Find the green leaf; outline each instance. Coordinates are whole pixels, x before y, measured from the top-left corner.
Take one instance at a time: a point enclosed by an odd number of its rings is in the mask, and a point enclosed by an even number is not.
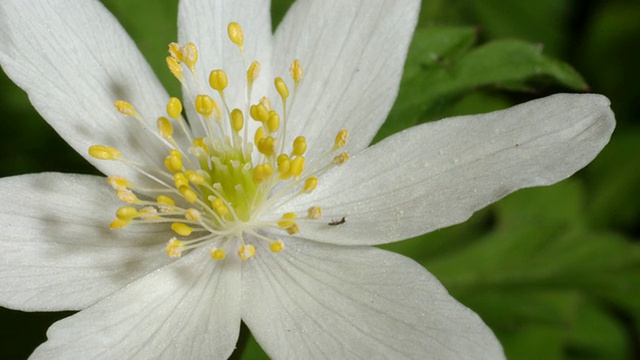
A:
[[[387,120],[374,141],[377,141],[390,134],[430,119],[464,95],[484,87],[513,91],[534,91],[539,87],[555,84],[581,91],[586,90],[587,86],[581,76],[570,66],[560,61],[544,55],[540,46],[516,40],[500,40],[491,42],[463,54],[468,38],[459,33],[456,41],[440,41],[440,44],[449,44],[440,48],[442,55],[432,51],[423,51],[424,45],[414,43],[407,69],[407,74],[403,79],[397,100]],[[437,38],[454,32],[435,28],[422,30],[431,34],[420,34],[415,42],[425,38]],[[420,64],[421,71],[417,71],[416,61]]]

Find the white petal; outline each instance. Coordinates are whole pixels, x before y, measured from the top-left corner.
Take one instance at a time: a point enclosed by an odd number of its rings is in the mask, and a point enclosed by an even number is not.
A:
[[[294,3],[275,34],[274,55],[273,63],[275,74],[289,80],[289,67],[293,59],[300,59],[304,72],[298,94],[290,114],[289,128],[293,136],[302,135],[307,137],[310,145],[308,155],[324,151],[332,146],[336,134],[341,128],[351,131],[350,149],[354,152],[367,146],[385,119],[396,97],[406,55],[417,20],[420,2],[413,0],[361,0],[357,1],[327,0],[323,1],[299,0]]]
[[[206,90],[213,94],[208,84],[209,73],[215,69],[222,69],[227,73],[229,85],[225,92],[225,97],[231,109],[238,108],[244,111],[246,79],[246,73],[250,63],[255,60],[259,61],[261,66],[260,75],[254,86],[254,101],[266,95],[267,85],[272,84],[270,61],[271,61],[272,39],[270,9],[270,0],[245,0],[235,1],[213,0],[180,0],[178,21],[179,41],[182,45],[191,41],[197,46],[199,54],[197,69],[199,77]],[[230,22],[236,22],[241,25],[244,35],[244,59],[238,47],[228,38],[227,27]]]
[[[453,299],[433,276],[411,259],[379,249],[366,247],[341,247],[286,238],[286,247],[281,253],[273,254],[262,244],[255,257],[243,265],[243,318],[262,347],[271,357],[280,359],[405,358],[454,359],[499,359],[504,357],[501,347],[491,331],[476,314]]]
[[[407,238],[465,221],[474,212],[520,188],[553,184],[568,177],[589,163],[608,142],[615,125],[614,116],[609,107],[608,99],[600,95],[577,95],[561,94],[530,102],[505,110],[482,115],[459,117],[422,125],[396,135],[356,155],[346,163],[320,180],[320,184],[313,194],[297,198],[288,211],[304,211],[313,204],[323,207],[325,222],[300,222],[301,233],[305,238],[339,244],[381,244]],[[345,218],[346,223],[339,226],[327,226],[328,220]]]
[[[172,235],[162,226],[133,226],[120,230],[110,230],[108,225],[115,217],[115,210],[122,205],[113,194],[105,179],[92,176],[57,174],[38,174],[5,178],[0,180],[0,220],[3,236],[0,245],[0,305],[10,308],[33,311],[50,311],[85,308],[142,276],[170,261],[164,252],[164,244]]]
[[[70,0],[46,0],[28,5],[19,0],[3,0],[0,5],[0,63],[7,74],[15,83],[27,92],[34,107],[74,149],[97,166],[102,172],[110,174],[117,168],[119,174],[133,178],[137,176],[118,163],[96,160],[89,157],[87,151],[89,146],[97,144],[117,147],[128,158],[161,164],[158,156],[159,142],[149,142],[150,137],[135,120],[124,118],[114,107],[114,101],[119,99],[128,101],[135,105],[139,113],[148,120],[151,127],[155,129],[155,119],[164,113],[164,108],[168,97],[133,42],[111,14],[106,11],[100,2],[93,0],[80,1]]]
[[[33,359],[184,359],[226,359],[233,351],[238,337],[240,322],[240,271],[238,261],[230,260],[218,263],[210,259],[207,251],[197,251],[143,278],[86,310],[56,323],[47,332],[48,341],[36,349]]]

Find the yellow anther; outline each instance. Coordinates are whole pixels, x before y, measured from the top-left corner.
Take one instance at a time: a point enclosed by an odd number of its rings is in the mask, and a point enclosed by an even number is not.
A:
[[[255,61],[253,61],[249,67],[247,71],[247,81],[250,85],[251,84],[258,78],[260,70],[260,66],[259,62]]]
[[[193,145],[196,147],[202,148],[205,152],[206,153],[208,153],[208,148],[203,138],[197,138],[193,140]]]
[[[303,192],[308,193],[310,193],[317,187],[318,181],[317,177],[308,177],[310,178],[306,179],[303,189]]]
[[[214,102],[212,98],[210,96],[206,95],[197,95],[195,101],[195,108],[198,113],[204,116],[208,116],[212,114],[214,107]]]
[[[118,197],[121,201],[132,204],[137,204],[140,202],[136,195],[130,190],[128,189],[123,188],[121,189],[116,190],[116,197]]]
[[[160,216],[157,215],[157,210],[153,207],[144,207],[139,211],[141,219],[147,221],[155,221],[160,219]]]
[[[289,90],[286,84],[282,78],[281,77],[277,77],[276,79],[275,77],[274,83],[276,90],[283,100],[287,99],[289,95]]]
[[[322,211],[321,207],[317,206],[313,206],[308,209],[308,218],[314,220],[319,219],[322,215]]]
[[[172,173],[176,173],[181,171],[183,166],[182,157],[181,153],[178,150],[175,149],[171,150],[169,155],[165,158],[164,164],[167,169],[168,170]]]
[[[349,159],[349,157],[348,153],[344,152],[334,157],[333,162],[334,164],[339,165],[343,164],[345,162]]]
[[[280,174],[285,174],[289,172],[291,163],[287,154],[280,154],[277,158],[277,169]]]
[[[178,172],[174,174],[174,183],[176,188],[179,189],[184,186],[188,186],[189,183],[187,178],[185,174],[181,172]]]
[[[157,127],[162,137],[166,139],[170,139],[172,137],[173,131],[173,127],[171,123],[168,119],[164,117],[161,117],[157,119]]]
[[[116,218],[121,220],[125,220],[128,221],[134,218],[139,214],[137,209],[135,207],[131,206],[124,206],[119,208],[116,212]]]
[[[284,248],[284,243],[280,240],[276,240],[278,241],[271,242],[269,246],[270,251],[274,253],[278,253],[282,251]]]
[[[124,189],[131,186],[131,184],[126,178],[114,176],[109,176],[108,178],[108,182],[110,186],[111,186],[116,190]]]
[[[293,149],[291,154],[292,158],[294,156],[299,156],[304,154],[307,148],[307,145],[306,140],[304,136],[299,136],[294,139],[293,144]]]
[[[238,249],[238,256],[239,256],[241,260],[246,260],[254,256],[255,254],[255,247],[251,244],[247,244],[242,246]]]
[[[257,104],[250,107],[250,115],[254,120],[259,121],[264,123],[265,122],[269,119],[269,111],[265,105],[261,103]]]
[[[104,160],[117,160],[121,159],[121,153],[117,150],[111,147],[99,145],[90,146],[88,151],[90,156],[97,159]]]
[[[174,237],[172,238],[171,238],[167,244],[166,248],[166,252],[168,256],[176,258],[181,256],[183,251],[185,250],[184,247],[184,243],[176,238]]]
[[[260,142],[260,140],[264,138],[263,132],[264,134],[264,129],[261,127],[259,127],[256,131],[254,135],[254,144],[257,146]]]
[[[182,68],[179,63],[174,57],[168,56],[166,60],[167,65],[170,71],[178,80],[182,82],[184,80]]]
[[[299,226],[296,224],[294,224],[287,228],[286,229],[286,230],[289,235],[293,235],[299,233],[300,231]]]
[[[170,117],[175,119],[179,118],[183,108],[181,101],[177,98],[175,97],[171,97],[168,102],[166,108],[167,113]]]
[[[117,100],[114,104],[117,110],[124,115],[129,116],[137,116],[138,114],[133,105],[127,102],[121,100]]]
[[[264,96],[259,100],[259,104],[263,105],[267,111],[268,112],[272,110],[272,107],[269,100],[266,96]]]
[[[228,80],[226,74],[223,70],[213,70],[210,74],[209,79],[209,83],[212,89],[222,92],[227,86],[228,84]]]
[[[175,43],[170,43],[169,46],[169,52],[171,56],[172,57],[179,62],[183,62],[183,55],[182,48],[179,44]]]
[[[175,206],[175,202],[169,197],[165,195],[161,195],[157,197],[156,201],[160,204],[172,206]]]
[[[336,136],[334,144],[334,149],[338,149],[344,147],[346,144],[348,139],[349,131],[344,129],[340,130]]]
[[[228,208],[220,198],[215,198],[210,202],[212,203],[212,207],[217,214],[222,217],[224,217],[229,212]]]
[[[297,156],[291,160],[291,166],[290,171],[293,176],[296,177],[301,175],[304,169],[305,162],[305,158],[302,156]]]
[[[189,182],[198,185],[202,186],[206,184],[206,181],[204,177],[198,173],[192,170],[185,171],[185,175]]]
[[[300,61],[296,59],[292,63],[290,69],[291,76],[297,86],[303,77],[303,70]]]
[[[127,224],[128,226],[129,220],[117,219],[116,219],[112,221],[109,226],[112,230],[116,229],[120,229],[126,227]]]
[[[234,131],[238,132],[243,129],[244,121],[244,117],[242,111],[239,109],[233,109],[231,113],[231,125],[234,130]]]
[[[189,226],[183,223],[177,222],[175,222],[171,224],[171,229],[177,234],[181,236],[189,236],[193,231],[193,229]]]
[[[193,203],[197,201],[198,197],[196,193],[188,186],[183,186],[178,189],[181,194],[189,203]]]
[[[273,110],[269,112],[269,114],[268,119],[266,124],[270,132],[276,132],[279,128],[280,122],[280,118],[278,114],[274,111]]]
[[[273,173],[273,169],[269,163],[266,163],[258,165],[254,168],[253,181],[255,184],[259,184],[265,181]]]
[[[189,208],[185,213],[185,218],[190,221],[195,222],[197,222],[201,220],[201,213],[197,210],[193,208]]]
[[[257,145],[259,152],[267,156],[270,156],[275,155],[277,144],[276,140],[273,136],[268,136],[259,140]]]
[[[280,228],[287,228],[293,225],[297,216],[296,214],[291,212],[287,212],[282,215],[281,220],[277,223]]]
[[[236,22],[232,22],[228,24],[227,30],[229,38],[229,39],[241,49],[243,48],[243,42],[244,40],[243,31],[240,25]]]
[[[224,260],[226,256],[226,254],[224,250],[223,249],[213,248],[211,251],[211,258],[214,260]]]
[[[195,65],[198,59],[198,53],[197,48],[194,43],[189,42],[184,46],[182,48],[182,60],[189,68],[193,73],[195,70]]]

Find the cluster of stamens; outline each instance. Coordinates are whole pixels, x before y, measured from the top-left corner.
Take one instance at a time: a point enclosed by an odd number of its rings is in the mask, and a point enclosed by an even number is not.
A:
[[[300,232],[299,221],[320,219],[323,210],[318,206],[311,207],[303,215],[285,211],[278,219],[263,219],[268,210],[283,208],[292,198],[313,192],[318,183],[318,176],[330,168],[344,163],[349,157],[346,152],[336,153],[346,145],[348,130],[340,130],[332,147],[316,161],[308,165],[305,156],[307,145],[305,137],[299,136],[292,140],[290,150],[286,146],[286,127],[289,112],[303,75],[301,64],[295,59],[291,66],[291,78],[295,87],[291,96],[286,82],[279,76],[273,80],[282,105],[281,115],[264,96],[255,104],[246,104],[244,109],[230,109],[225,98],[225,90],[229,84],[226,73],[221,69],[211,70],[208,85],[218,96],[219,102],[207,94],[197,75],[198,50],[192,42],[183,46],[173,43],[169,45],[168,68],[187,90],[184,97],[191,99],[197,118],[204,132],[202,137],[194,137],[190,124],[182,118],[183,106],[179,98],[171,97],[166,105],[166,115],[157,119],[157,132],[149,128],[148,123],[129,102],[119,100],[114,103],[119,112],[138,121],[146,129],[153,133],[167,150],[163,168],[138,164],[125,158],[116,148],[96,144],[89,148],[89,154],[96,159],[120,161],[133,168],[153,181],[158,186],[142,187],[122,177],[111,176],[107,179],[119,199],[128,204],[116,210],[116,218],[110,225],[111,229],[119,229],[135,223],[167,223],[175,234],[167,241],[166,252],[170,257],[179,257],[187,250],[205,245],[210,247],[212,259],[221,260],[226,257],[226,250],[231,243],[238,245],[236,249],[239,258],[245,260],[255,255],[255,247],[251,242],[260,239],[268,242],[270,251],[278,253],[284,249],[284,241],[264,235],[260,229],[274,228],[292,235]],[[244,63],[244,37],[240,24],[230,23],[228,27],[229,38],[239,49]],[[254,60],[248,67],[246,75],[246,99],[251,99],[252,85],[259,75],[260,65]],[[196,84],[199,95],[190,94],[183,71],[186,67]],[[190,143],[189,149],[182,148],[174,137],[175,124]],[[259,124],[250,143],[245,114]],[[259,154],[253,154],[254,147]]]

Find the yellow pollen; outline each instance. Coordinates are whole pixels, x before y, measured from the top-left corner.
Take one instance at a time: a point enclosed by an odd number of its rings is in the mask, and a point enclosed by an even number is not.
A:
[[[288,212],[283,214],[280,221],[278,221],[278,226],[281,228],[287,228],[293,225],[297,217],[296,213]]]
[[[194,43],[188,42],[182,49],[182,60],[189,68],[191,72],[195,72],[195,65],[198,59],[198,53],[197,48]]]
[[[206,181],[204,177],[196,172],[192,170],[188,170],[188,171],[184,173],[188,181],[196,185],[204,186],[206,183]]]
[[[270,251],[274,253],[278,253],[282,251],[284,248],[284,243],[280,240],[276,240],[278,241],[271,242],[269,246]]]
[[[307,148],[307,145],[306,140],[304,136],[299,136],[294,139],[293,146],[293,150],[291,154],[292,158],[294,156],[299,156],[304,154]]]
[[[126,227],[127,224],[128,226],[129,220],[117,219],[116,219],[112,221],[109,226],[111,230],[120,229]]]
[[[298,156],[292,159],[291,161],[291,165],[290,172],[292,176],[297,177],[301,175],[304,169],[305,162],[305,158],[302,156]]]
[[[294,235],[300,232],[300,230],[297,224],[294,224],[287,228],[286,229],[287,233],[290,235]]]
[[[255,255],[255,247],[251,244],[245,244],[247,245],[242,245],[238,250],[238,256],[239,256],[241,260],[247,260]]]
[[[157,197],[156,201],[161,204],[172,206],[175,206],[175,202],[169,197],[165,195],[161,195]]]
[[[283,79],[281,77],[277,77],[276,79],[275,77],[274,83],[276,90],[283,100],[286,100],[289,96],[289,91],[287,86]]]
[[[183,236],[188,236],[192,233],[193,229],[184,223],[183,223],[176,222],[172,223],[171,228],[176,234]]]
[[[273,170],[270,164],[269,163],[265,163],[263,164],[257,165],[254,169],[253,181],[255,184],[259,184],[266,180],[273,172]]]
[[[288,155],[284,154],[280,154],[277,158],[277,169],[281,176],[286,174],[290,171],[291,162],[289,159]]]
[[[160,219],[160,217],[156,214],[158,214],[157,210],[153,207],[144,207],[139,211],[141,219],[147,221],[155,221]]]
[[[278,114],[274,111],[273,110],[269,112],[269,114],[267,122],[267,127],[271,133],[278,131],[280,124],[280,118]]]
[[[114,104],[117,110],[124,115],[129,116],[137,116],[138,114],[133,105],[127,102],[121,100],[117,100]]]
[[[131,206],[124,206],[119,208],[116,212],[116,218],[122,220],[128,221],[134,218],[139,214],[137,209],[135,207]]]
[[[185,81],[184,80],[182,68],[178,62],[174,57],[168,56],[166,60],[167,65],[171,73],[181,82]]]
[[[242,111],[239,109],[233,109],[231,113],[231,125],[234,130],[234,131],[238,132],[243,129],[244,121],[244,117]]]
[[[229,39],[236,45],[241,49],[243,49],[243,44],[244,38],[243,31],[241,27],[238,23],[234,22],[232,22],[228,24],[227,30]]]
[[[179,44],[175,43],[170,43],[169,46],[169,52],[172,58],[179,62],[182,62],[183,60],[182,52],[182,48]]]
[[[334,164],[339,165],[343,164],[345,162],[349,159],[349,157],[348,153],[344,152],[334,157],[333,162]]]
[[[173,127],[169,120],[165,117],[161,117],[157,119],[157,127],[160,133],[163,138],[168,139],[172,138],[173,132]]]
[[[172,238],[171,238],[167,244],[166,249],[166,253],[171,257],[176,258],[181,256],[183,251],[184,251],[184,246],[183,242],[174,237]]]
[[[185,212],[185,218],[190,221],[195,222],[197,222],[201,220],[202,218],[201,213],[197,210],[193,208],[189,209]]]
[[[254,120],[259,121],[264,123],[265,122],[269,119],[269,110],[261,103],[257,104],[250,107],[250,115]]]
[[[339,131],[335,139],[334,145],[334,149],[338,149],[343,147],[346,145],[349,133],[348,130],[343,129]]]
[[[303,76],[303,70],[300,61],[296,59],[292,63],[290,69],[291,76],[294,81],[296,85],[299,84]]]
[[[311,193],[317,186],[318,182],[318,179],[315,177],[309,177],[305,182],[303,189],[303,192],[307,193]]]
[[[174,149],[175,150],[171,150],[169,155],[165,158],[164,164],[165,166],[169,171],[173,173],[177,173],[181,171],[183,167],[182,159],[182,155],[179,151]]]
[[[175,119],[179,118],[183,108],[181,101],[177,98],[175,97],[171,97],[168,102],[166,108],[167,113],[170,117]]]
[[[189,203],[193,203],[197,201],[198,197],[196,193],[188,186],[182,186],[178,189],[181,194]]]
[[[228,208],[220,198],[215,198],[211,201],[212,207],[214,210],[219,216],[223,217],[228,214],[229,210]]]
[[[222,92],[227,86],[228,84],[228,80],[226,74],[223,70],[212,70],[210,73],[209,79],[209,83],[212,89]]]
[[[308,218],[314,220],[319,219],[322,215],[322,211],[321,207],[317,206],[313,206],[308,209]]]
[[[94,145],[89,147],[89,155],[97,159],[102,160],[117,160],[121,159],[121,153],[117,150],[111,147],[99,145]]]
[[[252,85],[254,81],[258,78],[260,71],[260,65],[258,61],[253,61],[249,67],[247,71],[247,82]]]
[[[214,109],[214,100],[210,97],[207,95],[198,95],[195,101],[195,105],[196,111],[200,114],[204,116],[208,116],[211,115]]]
[[[211,256],[213,260],[224,260],[226,256],[226,254],[224,250],[223,249],[214,248],[211,252]]]
[[[128,187],[132,185],[130,183],[126,178],[114,176],[109,176],[108,179],[108,183],[116,190],[123,189]]]
[[[268,137],[262,138],[260,139],[257,144],[259,152],[267,156],[270,156],[275,155],[277,143],[275,138],[271,136],[266,136]]]
[[[130,190],[126,189],[120,189],[116,190],[116,195],[121,201],[132,204],[137,204],[140,202],[136,195]]]

